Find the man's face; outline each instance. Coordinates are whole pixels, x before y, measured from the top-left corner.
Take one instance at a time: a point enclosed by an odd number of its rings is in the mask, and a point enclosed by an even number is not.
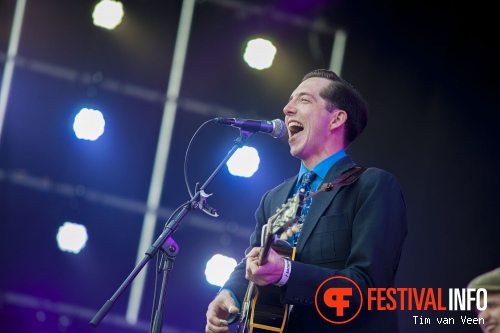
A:
[[[484,320],[484,323],[481,323],[480,326],[483,332],[494,333],[500,333],[500,292],[488,292],[487,297],[487,309],[483,311],[478,311],[478,318]]]
[[[331,152],[327,151],[325,143],[331,140],[331,123],[334,116],[335,112],[328,112],[326,108],[326,101],[319,95],[321,91],[331,83],[329,79],[313,77],[302,82],[291,95],[288,104],[284,107],[285,119],[288,128],[290,151],[293,156],[305,161],[313,159],[318,162],[329,156]]]

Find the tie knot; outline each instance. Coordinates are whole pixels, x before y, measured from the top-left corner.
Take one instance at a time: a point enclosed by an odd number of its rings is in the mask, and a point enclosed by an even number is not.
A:
[[[317,175],[313,171],[309,171],[309,172],[304,173],[302,177],[302,181],[300,187],[305,187],[310,186],[312,182],[313,182]]]

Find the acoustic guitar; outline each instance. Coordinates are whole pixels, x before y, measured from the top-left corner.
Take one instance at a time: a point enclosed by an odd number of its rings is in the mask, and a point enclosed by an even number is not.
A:
[[[271,285],[259,287],[250,281],[242,304],[238,326],[236,333],[244,333],[283,332],[288,314],[288,304],[282,304],[279,300],[279,287],[275,285]],[[293,260],[295,255],[295,247],[293,247],[287,242],[280,239],[274,236],[285,231],[284,230],[299,219],[303,208],[304,191],[301,190],[291,198],[277,210],[275,214],[268,219],[268,222],[263,231],[263,238],[258,260],[259,266],[266,263],[270,248],[272,248],[283,257]]]

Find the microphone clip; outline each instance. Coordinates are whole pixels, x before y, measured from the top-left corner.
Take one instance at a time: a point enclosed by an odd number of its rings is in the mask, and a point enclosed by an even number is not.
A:
[[[195,208],[199,208],[200,209],[207,214],[213,217],[217,217],[219,216],[216,210],[212,207],[207,204],[206,201],[207,198],[213,195],[214,194],[208,194],[203,190],[199,190],[199,183],[196,183],[195,192],[197,193],[199,192],[199,196],[198,201],[194,201],[193,203],[193,207]]]

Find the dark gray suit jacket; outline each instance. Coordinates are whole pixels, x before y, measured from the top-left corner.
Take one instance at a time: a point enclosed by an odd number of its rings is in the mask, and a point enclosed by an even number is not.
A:
[[[366,294],[367,288],[386,288],[393,287],[404,241],[407,234],[407,220],[405,203],[401,188],[395,177],[386,171],[376,168],[368,168],[354,184],[336,189],[331,192],[323,192],[314,197],[299,238],[289,280],[280,290],[281,302],[294,305],[287,326],[286,333],[305,332],[317,333],[324,332],[398,332],[397,311],[385,311],[367,310]],[[345,317],[335,317],[336,312],[323,313],[329,321],[320,315],[315,305],[315,298],[318,287],[326,280],[334,276],[345,277],[355,282],[363,293],[364,299],[361,310],[355,318],[347,323],[337,324],[331,322],[342,322]],[[260,245],[262,227],[291,194],[297,179],[297,175],[265,194],[255,215],[257,223],[255,231],[251,236],[249,249]],[[245,264],[243,260],[236,268],[223,288],[229,288],[242,301],[248,285],[245,275]],[[346,156],[333,165],[323,182],[330,182],[355,165],[350,156]],[[329,287],[342,287],[345,279],[334,279],[339,282],[338,286],[329,282]],[[351,309],[360,305],[350,304]]]

